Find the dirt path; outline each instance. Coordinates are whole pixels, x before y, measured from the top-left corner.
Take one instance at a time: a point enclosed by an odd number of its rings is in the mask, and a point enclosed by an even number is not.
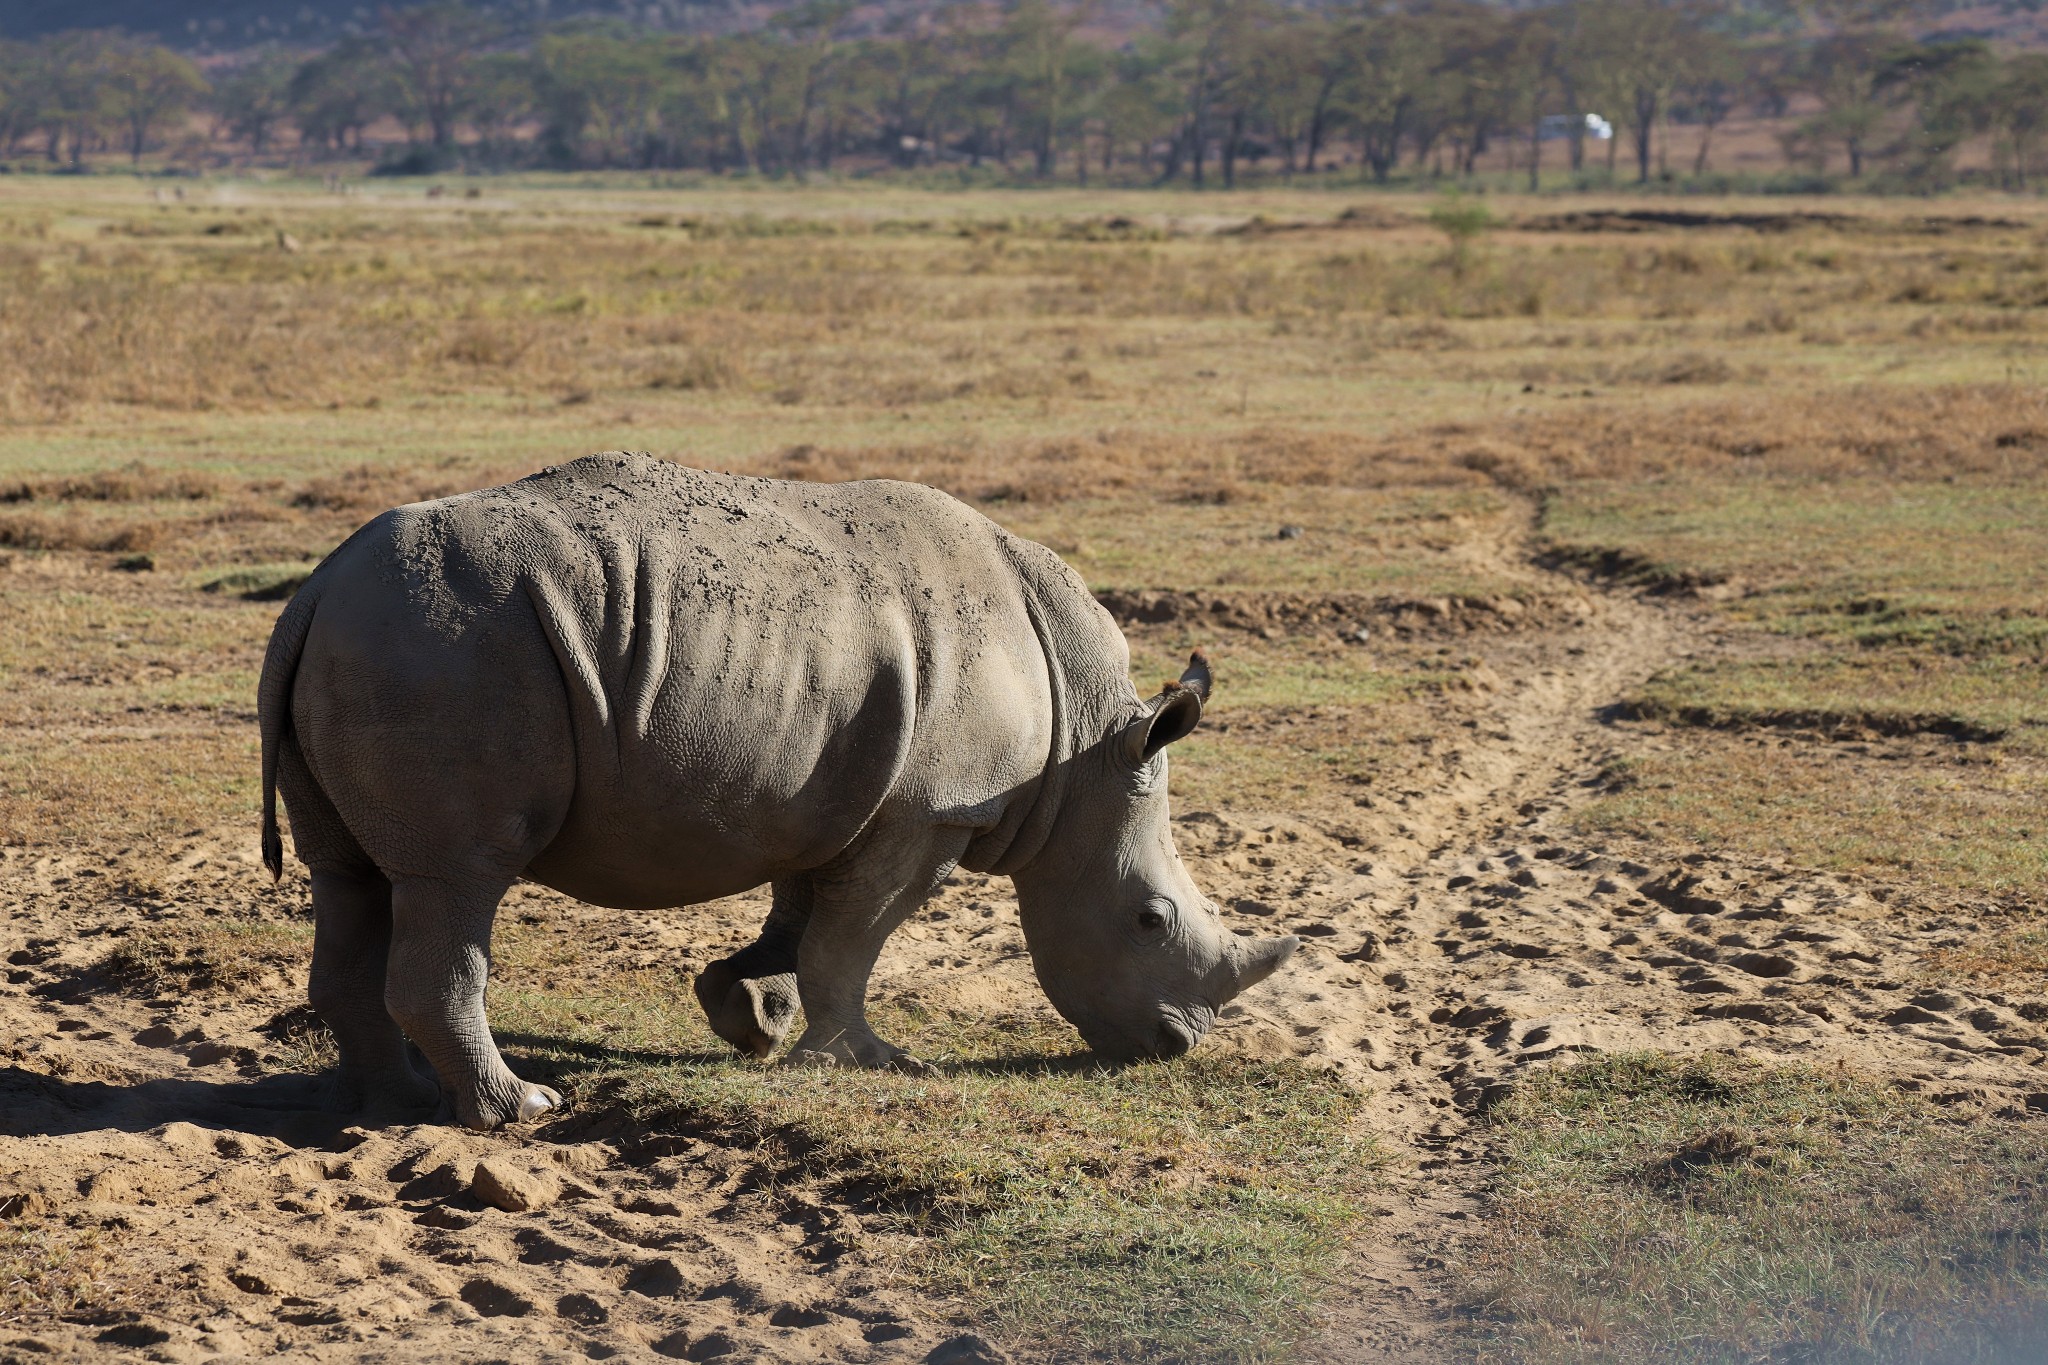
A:
[[[1612,705],[1655,672],[1716,648],[1715,622],[1698,604],[1589,590],[1582,624],[1557,646],[1506,650],[1493,667],[1504,679],[1461,745],[1444,755],[1441,783],[1392,797],[1374,855],[1349,885],[1329,886],[1328,953],[1313,952],[1280,1000],[1257,1011],[1276,1035],[1316,1023],[1316,1047],[1291,1049],[1367,1075],[1369,1126],[1406,1154],[1376,1226],[1354,1249],[1346,1284],[1305,1354],[1309,1360],[1426,1362],[1450,1358],[1451,1275],[1484,1210],[1486,1107],[1521,1071],[1579,1054],[1632,1048],[1840,1061],[1944,1101],[2009,1113],[2048,1101],[2048,1002],[1928,988],[1913,981],[1921,954],[1970,926],[1939,915],[1910,917],[1828,877],[1694,853],[1679,860],[1601,847],[1574,833],[1569,818],[1615,761],[1661,740],[1610,720]],[[1535,565],[1526,530],[1508,524],[1471,544],[1483,567],[1555,594],[1569,582]]]

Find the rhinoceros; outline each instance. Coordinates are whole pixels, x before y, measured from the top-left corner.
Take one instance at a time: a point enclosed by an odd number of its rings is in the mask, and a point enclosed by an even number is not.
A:
[[[584,458],[499,487],[388,510],[354,533],[310,575],[275,625],[260,681],[264,863],[282,875],[276,797],[282,791],[297,854],[310,867],[315,930],[308,999],[338,1041],[341,1102],[390,1111],[441,1104],[478,1129],[539,1117],[562,1101],[506,1067],[483,1011],[495,910],[521,877],[598,905],[636,911],[698,904],[772,882],[772,906],[757,942],[701,972],[695,990],[718,1034],[762,1057],[782,1043],[800,1005],[807,1024],[785,1061],[813,1065],[918,1066],[865,1020],[867,985],[883,941],[958,867],[1010,876],[1041,988],[1093,1049],[1112,1059],[1176,1056],[1203,1037],[1223,1002],[1274,971],[1297,946],[1292,937],[1253,942],[1227,933],[1177,857],[1168,823],[1166,746],[1195,728],[1212,682],[1202,657],[1148,702],[1129,683],[1127,646],[1113,621],[1059,558],[932,488],[883,480],[828,485],[728,476],[616,452]],[[408,1035],[440,1081],[414,1068]]]

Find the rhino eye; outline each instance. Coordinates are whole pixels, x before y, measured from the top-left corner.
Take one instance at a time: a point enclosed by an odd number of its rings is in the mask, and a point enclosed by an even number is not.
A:
[[[1137,922],[1142,929],[1149,930],[1155,930],[1163,927],[1165,923],[1165,917],[1163,913],[1155,908],[1147,907],[1138,913]]]

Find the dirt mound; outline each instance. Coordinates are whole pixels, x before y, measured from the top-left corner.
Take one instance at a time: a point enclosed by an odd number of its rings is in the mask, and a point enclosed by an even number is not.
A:
[[[1593,209],[1533,217],[1514,225],[1524,231],[1590,233],[1636,233],[1666,228],[1693,229],[1735,228],[1767,233],[1781,233],[1803,228],[1850,229],[1934,234],[1973,229],[2024,229],[2030,226],[2023,221],[1974,215],[1914,218],[1885,218],[1811,211],[1720,213],[1662,209]]]
[[[1515,224],[1523,231],[1588,233],[1603,232],[1644,232],[1664,228],[1698,229],[1707,228],[1738,228],[1764,232],[1784,232],[1799,228],[1840,228],[1863,221],[1851,215],[1819,212],[1721,213],[1656,209],[1593,209],[1538,216]]]
[[[1355,637],[1361,628],[1407,635],[1516,631],[1575,623],[1591,610],[1577,594],[1412,598],[1356,593],[1307,594],[1277,591],[1186,592],[1167,590],[1104,590],[1095,597],[1123,626],[1169,624],[1238,630],[1267,636],[1306,631]]]
[[[1746,585],[1720,574],[1674,567],[1625,549],[1609,547],[1575,546],[1553,546],[1540,552],[1536,561],[1543,568],[1637,589],[1652,595],[1680,595],[1716,600],[1742,595]]]

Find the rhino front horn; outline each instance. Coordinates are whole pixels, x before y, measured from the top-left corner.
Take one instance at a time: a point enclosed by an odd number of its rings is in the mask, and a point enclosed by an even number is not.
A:
[[[1230,995],[1234,996],[1266,979],[1288,960],[1299,945],[1300,939],[1290,935],[1261,941],[1238,950],[1234,955],[1233,973],[1234,983]]]

